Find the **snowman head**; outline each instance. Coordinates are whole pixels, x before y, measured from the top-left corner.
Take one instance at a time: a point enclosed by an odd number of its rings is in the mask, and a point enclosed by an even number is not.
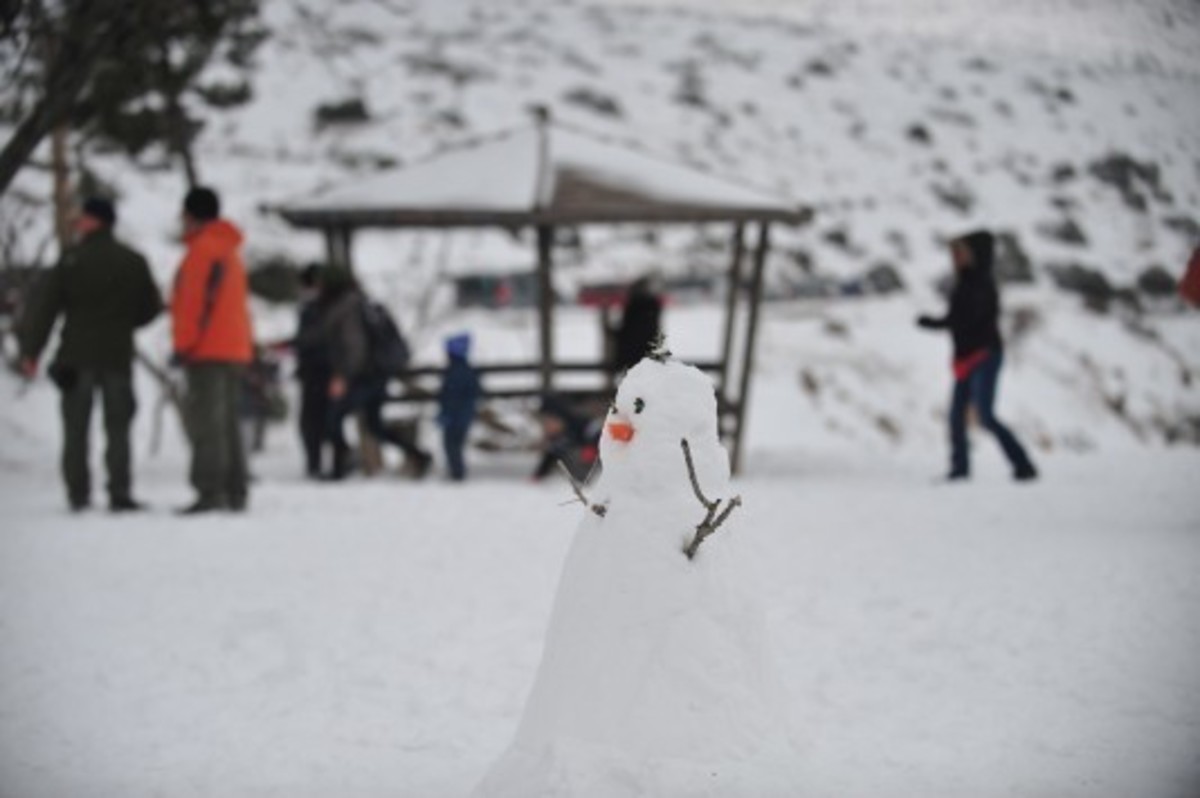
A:
[[[622,381],[610,409],[600,443],[605,485],[632,487],[640,492],[659,490],[663,487],[680,485],[691,491],[680,441],[687,438],[701,479],[724,479],[728,477],[728,461],[718,439],[716,395],[712,381],[695,367],[675,361],[646,358],[629,370]]]

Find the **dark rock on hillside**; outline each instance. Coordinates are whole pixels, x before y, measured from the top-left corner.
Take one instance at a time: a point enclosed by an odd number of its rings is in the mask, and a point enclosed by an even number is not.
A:
[[[614,118],[620,118],[624,115],[619,101],[612,96],[593,89],[578,87],[566,93],[563,98],[566,102],[592,111],[603,116]]]
[[[1148,206],[1147,193],[1166,204],[1171,202],[1170,194],[1161,186],[1159,165],[1149,161],[1140,161],[1124,153],[1114,153],[1089,163],[1088,172],[1098,180],[1113,187],[1118,190],[1127,206],[1134,211],[1144,212]]]
[[[1068,163],[1063,162],[1054,165],[1051,170],[1050,179],[1055,183],[1066,183],[1076,178],[1078,174],[1074,166]]]
[[[1085,233],[1077,222],[1068,216],[1058,221],[1041,223],[1037,227],[1038,232],[1047,238],[1061,243],[1079,247],[1086,247],[1088,240]]]
[[[1022,246],[1017,235],[1009,230],[995,233],[996,245],[994,270],[997,281],[1003,284],[1026,284],[1034,282],[1034,275],[1032,261]]]
[[[903,232],[898,230],[890,230],[885,237],[902,261],[908,258],[910,251],[907,238]]]
[[[905,290],[905,284],[899,272],[893,264],[885,262],[880,262],[870,268],[865,274],[863,278],[864,285],[869,293],[878,294],[889,294]]]
[[[1071,263],[1047,263],[1047,269],[1055,283],[1062,290],[1080,295],[1088,307],[1100,311],[1105,311],[1118,293],[1101,270],[1082,264],[1073,262]]]
[[[1142,271],[1137,280],[1137,286],[1140,291],[1148,296],[1155,298],[1171,298],[1176,296],[1178,288],[1178,282],[1175,276],[1160,265],[1153,265]]]
[[[975,197],[966,184],[960,181],[955,181],[951,183],[935,183],[930,186],[933,195],[943,204],[965,215],[969,214],[975,203]]]
[[[933,137],[928,128],[919,123],[915,123],[906,128],[906,135],[908,139],[914,143],[927,146],[932,144]]]
[[[1186,216],[1178,215],[1163,217],[1163,224],[1169,229],[1180,234],[1192,243],[1200,244],[1200,224],[1193,218]]]
[[[814,59],[807,64],[805,68],[808,73],[815,76],[824,77],[830,77],[834,75],[835,71],[834,67],[824,60],[820,59]]]
[[[407,54],[403,60],[412,75],[416,75],[440,77],[448,80],[456,86],[462,86],[475,82],[484,81],[494,76],[486,70],[469,64],[457,62],[447,57],[436,49],[432,49],[428,52]]]
[[[351,124],[360,124],[369,121],[371,117],[363,98],[349,98],[344,100],[318,105],[314,112],[314,119],[318,128],[334,125]]]
[[[679,84],[673,96],[674,101],[682,105],[699,108],[704,108],[708,106],[706,87],[698,65],[695,61],[688,61],[676,67],[680,74]]]
[[[863,251],[852,241],[848,229],[844,226],[840,226],[829,230],[822,234],[823,240],[833,246],[838,248],[851,255],[862,255]]]
[[[785,253],[801,273],[808,275],[814,274],[815,269],[815,265],[813,257],[810,251],[804,248],[797,248]]]

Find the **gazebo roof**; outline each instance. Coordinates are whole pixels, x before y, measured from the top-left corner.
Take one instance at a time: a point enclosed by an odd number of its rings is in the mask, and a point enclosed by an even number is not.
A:
[[[593,222],[803,221],[809,212],[794,202],[625,146],[614,144],[547,120],[536,125],[507,132],[482,141],[436,153],[424,161],[388,170],[371,178],[324,190],[276,208],[294,226],[316,228],[570,224]]]

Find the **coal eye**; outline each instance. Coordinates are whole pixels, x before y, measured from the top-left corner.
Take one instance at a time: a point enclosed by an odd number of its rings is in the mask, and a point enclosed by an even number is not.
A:
[[[635,399],[634,405],[634,409],[636,414],[640,414],[645,408],[645,403],[643,399],[639,397]]]
[[[614,399],[609,401],[608,408],[609,413],[615,413],[617,410],[616,401]]]

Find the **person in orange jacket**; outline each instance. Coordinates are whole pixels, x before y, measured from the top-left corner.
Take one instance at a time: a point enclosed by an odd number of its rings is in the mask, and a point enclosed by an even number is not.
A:
[[[195,501],[178,512],[189,515],[224,509],[243,511],[248,505],[248,470],[238,423],[238,404],[242,373],[253,357],[253,339],[248,304],[248,281],[240,250],[244,235],[234,224],[220,217],[220,197],[210,188],[194,187],[186,195],[182,210],[183,237],[188,249],[176,275],[170,305],[173,332],[174,362],[184,367],[187,385],[185,418],[192,449],[190,480],[197,493]]]

